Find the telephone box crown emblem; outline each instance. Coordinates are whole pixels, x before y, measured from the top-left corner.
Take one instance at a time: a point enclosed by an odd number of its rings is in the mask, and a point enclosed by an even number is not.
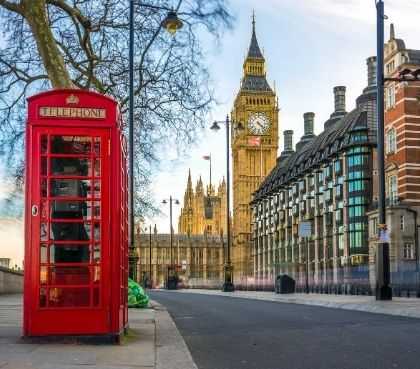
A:
[[[79,103],[79,99],[76,95],[72,94],[70,95],[66,98],[66,104],[77,104]]]

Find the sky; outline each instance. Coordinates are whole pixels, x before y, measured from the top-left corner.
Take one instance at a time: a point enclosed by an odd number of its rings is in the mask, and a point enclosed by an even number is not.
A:
[[[209,128],[213,120],[223,120],[230,111],[239,88],[243,63],[251,37],[251,15],[255,9],[257,38],[266,58],[267,68],[267,78],[271,85],[275,84],[280,106],[279,121],[280,151],[283,145],[282,139],[284,130],[293,129],[295,144],[303,134],[303,113],[310,111],[315,112],[315,133],[320,133],[326,120],[333,111],[333,86],[342,85],[347,86],[347,111],[353,110],[355,100],[367,83],[366,58],[376,54],[376,17],[374,0],[230,0],[231,9],[236,19],[234,29],[225,33],[218,45],[211,39],[203,39],[203,46],[206,51],[206,61],[209,66],[212,85],[219,103],[209,117]],[[213,160],[213,183],[220,181],[226,172],[225,137],[222,131],[218,133],[204,129],[198,142],[186,149],[187,155],[179,159],[176,148],[168,149],[158,171],[153,178],[154,200],[162,212],[160,216],[145,220],[145,225],[156,224],[160,233],[169,233],[169,205],[160,205],[162,200],[172,196],[182,203],[188,174],[190,167],[194,185],[200,175],[208,184],[208,162],[201,158],[211,153]],[[404,39],[408,48],[420,49],[419,24],[420,0],[385,0],[385,7],[388,18],[386,22],[386,40],[390,22],[394,23],[397,37]],[[0,220],[0,257],[12,257],[12,263],[20,265],[23,257],[23,226],[20,220]],[[10,187],[6,179],[2,178],[0,166],[0,202]],[[180,206],[174,206],[174,227],[176,231]]]
[[[347,112],[355,108],[355,100],[367,83],[366,58],[376,54],[376,12],[374,0],[231,0],[231,7],[236,19],[234,31],[225,33],[218,50],[210,41],[206,44],[208,64],[219,104],[209,118],[209,127],[213,120],[222,120],[231,110],[242,78],[242,65],[251,39],[251,15],[255,9],[257,37],[267,62],[267,79],[276,90],[280,105],[279,122],[279,151],[283,146],[283,130],[294,129],[294,144],[303,136],[303,114],[310,111],[315,112],[315,134],[320,133],[334,108],[333,86],[343,85],[347,87]],[[209,178],[208,162],[201,157],[211,153],[213,160],[212,183],[219,181],[226,174],[225,138],[222,130],[216,133],[208,129],[203,131],[199,142],[189,148],[189,156],[177,159],[175,152],[169,152],[154,180],[156,205],[171,195],[182,203],[189,169],[191,170],[194,187],[200,175],[207,185]],[[389,26],[391,22],[395,24],[397,37],[403,38],[408,48],[420,49],[418,13],[420,15],[420,0],[387,0],[386,5],[386,41],[389,37]],[[162,214],[145,222],[158,225],[158,232],[169,233],[169,205],[160,205]],[[173,206],[175,231],[180,210],[181,206]]]

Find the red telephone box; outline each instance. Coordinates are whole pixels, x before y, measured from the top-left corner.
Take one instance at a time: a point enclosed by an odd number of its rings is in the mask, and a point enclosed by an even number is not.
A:
[[[128,233],[128,213],[126,154],[126,144],[121,129],[121,119],[117,103],[111,98],[92,92],[80,90],[53,90],[29,97],[26,145],[25,258],[24,299],[24,336],[69,335],[99,335],[118,337],[127,324]]]

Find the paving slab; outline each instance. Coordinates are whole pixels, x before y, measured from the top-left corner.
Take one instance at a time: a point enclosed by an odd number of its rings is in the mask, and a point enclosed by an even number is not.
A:
[[[149,309],[129,309],[129,334],[123,338],[121,345],[104,344],[100,345],[64,343],[26,343],[21,340],[22,295],[0,295],[0,369],[157,369],[197,369],[193,361],[190,353],[183,339],[166,309],[152,301]]]

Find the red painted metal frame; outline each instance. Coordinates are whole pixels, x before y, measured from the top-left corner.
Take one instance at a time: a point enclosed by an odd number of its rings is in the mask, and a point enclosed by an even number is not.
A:
[[[26,136],[25,203],[25,261],[24,292],[24,319],[23,332],[24,336],[71,335],[120,335],[127,325],[128,320],[127,297],[128,259],[128,237],[127,150],[124,136],[121,130],[121,118],[117,104],[113,99],[93,92],[77,90],[52,90],[28,98],[28,116]],[[77,242],[81,245],[86,244],[90,251],[89,264],[89,305],[81,307],[74,306],[58,307],[43,305],[40,296],[41,282],[40,263],[41,241],[40,237],[41,215],[41,210],[36,215],[31,214],[33,205],[41,209],[41,135],[74,136],[101,137],[101,151],[99,155],[101,161],[100,176],[101,185],[100,218],[96,219],[91,213],[90,224],[97,220],[100,225],[100,262],[96,265],[92,257],[95,240]],[[67,107],[105,109],[106,117],[102,119],[89,119],[44,117],[39,115],[40,107]],[[47,224],[49,230],[51,217],[49,202],[54,200],[48,188],[47,205],[48,205]],[[95,307],[94,289],[99,286],[100,295],[99,301]],[[100,271],[99,283],[92,281],[93,271]],[[44,289],[49,293],[59,285],[50,284]],[[47,253],[51,244],[60,244],[58,240],[47,241]],[[87,156],[91,161],[94,157],[92,141],[91,152]],[[54,155],[49,152],[45,156],[48,163]],[[78,200],[73,197],[64,197],[59,200]],[[68,263],[59,264],[55,266],[69,266],[73,265]],[[67,283],[66,287],[81,288]],[[46,266],[52,261],[48,255]],[[75,268],[85,266],[79,262]],[[78,98],[68,99],[70,95]],[[67,219],[64,221],[79,222]]]

